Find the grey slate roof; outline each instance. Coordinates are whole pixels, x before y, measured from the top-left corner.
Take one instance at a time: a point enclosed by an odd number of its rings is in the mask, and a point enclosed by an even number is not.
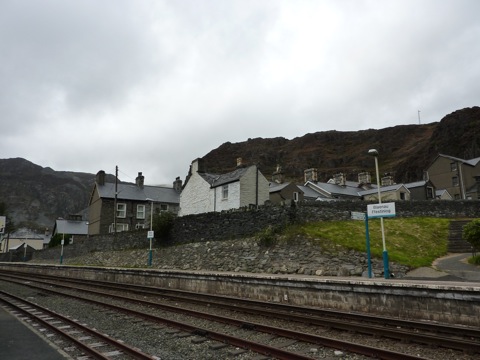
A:
[[[423,180],[421,181],[420,181],[409,183],[404,184],[407,189],[418,187],[422,187],[426,185],[427,181]]]
[[[198,173],[205,181],[209,183],[212,188],[216,187],[237,181],[245,174],[250,167],[243,168],[239,168],[231,172],[224,174]]]
[[[405,187],[404,184],[395,184],[388,186],[380,187],[380,192],[396,191],[402,187]],[[378,189],[372,189],[370,190],[364,190],[359,192],[359,194],[363,196],[364,195],[376,194],[378,193]]]
[[[275,192],[280,191],[289,185],[291,184],[289,183],[284,183],[280,184],[274,183],[270,183],[269,188],[269,192],[271,193]]]
[[[455,161],[458,161],[471,166],[476,166],[480,161],[480,157],[467,160],[451,156],[443,154],[440,154],[438,155]]]
[[[304,195],[304,199],[309,200],[315,200],[319,198],[322,198],[322,195],[317,192],[309,187],[308,186],[298,185],[299,189],[303,191]]]
[[[180,202],[179,193],[174,190],[173,188],[157,186],[150,186],[146,185],[142,188],[134,184],[125,184],[119,183],[117,189],[118,193],[117,198],[121,200],[150,201],[177,204]],[[101,198],[106,198],[115,199],[115,183],[106,183],[103,185],[97,185],[97,190]]]
[[[344,186],[338,185],[334,183],[312,182],[308,182],[315,186],[333,196],[344,196],[356,197],[356,198],[360,197],[359,193],[362,189],[358,187],[358,183],[350,182],[356,185],[354,187],[350,186]]]

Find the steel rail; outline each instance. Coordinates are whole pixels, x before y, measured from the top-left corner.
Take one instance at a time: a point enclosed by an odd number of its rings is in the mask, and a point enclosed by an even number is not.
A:
[[[166,311],[180,313],[190,316],[223,323],[239,327],[258,331],[316,344],[331,348],[354,352],[358,354],[389,360],[409,359],[422,359],[420,357],[378,348],[305,333],[258,324],[197,311],[190,310],[168,305],[159,304],[154,302],[96,291],[82,288],[76,288],[68,285],[48,284],[69,289],[85,291],[97,295],[111,297],[125,301],[125,300],[149,306],[153,306]],[[180,323],[176,325],[177,322],[129,309],[121,308],[114,305],[83,297],[64,293],[34,285],[27,284],[38,289],[90,302],[101,306],[105,306],[120,311],[154,321],[158,321],[159,318],[163,322],[186,331],[208,334],[210,338],[211,331],[194,327],[184,323]],[[274,348],[269,347],[269,352],[262,354],[271,355]],[[277,357],[280,359],[295,359],[288,356],[286,357]],[[243,347],[237,343],[232,343],[232,345]],[[256,346],[265,346],[255,342]],[[220,336],[216,332],[214,336]],[[250,349],[262,353],[252,348]]]
[[[383,317],[379,318],[369,315],[346,313],[328,310],[309,308],[301,308],[294,306],[282,304],[268,303],[251,300],[247,300],[229,297],[222,297],[195,293],[195,299],[191,297],[175,296],[171,297],[197,303],[202,301],[229,309],[239,310],[251,314],[273,316],[277,318],[288,318],[288,320],[352,332],[374,335],[409,342],[432,345],[464,351],[470,353],[480,353],[480,343],[473,341],[465,341],[458,338],[461,334],[465,338],[480,338],[480,329],[436,324],[431,324]],[[134,293],[166,296],[158,293],[154,287],[126,284],[118,284],[100,281],[93,281],[100,286],[116,290],[134,289]],[[92,286],[91,282],[77,279],[67,281]],[[413,333],[405,329],[421,330],[436,334],[434,336],[417,332]],[[220,301],[211,299],[224,299],[246,305],[233,305]],[[334,316],[351,320],[346,322]],[[455,337],[451,338],[438,334],[445,334]],[[198,294],[202,298],[207,300],[197,300]],[[272,307],[277,310],[269,310],[264,307]],[[295,315],[294,312],[304,314],[308,315]],[[381,324],[379,327],[371,324]],[[325,318],[325,311],[329,315]],[[154,291],[145,291],[144,289],[152,290]],[[48,275],[46,278],[52,279]],[[180,290],[181,294],[185,292]],[[191,295],[194,293],[187,292]]]
[[[59,319],[64,323],[68,324],[105,342],[115,347],[120,349],[125,353],[136,359],[143,360],[153,360],[156,358],[142,352],[138,349],[129,346],[124,343],[117,341],[109,337],[48,309],[12,294],[0,290],[0,301],[31,318],[46,327],[75,344],[75,346],[98,359],[110,360],[111,358],[97,351],[92,347],[52,324],[48,321],[34,314],[11,301],[8,300],[8,296],[16,301],[29,306],[30,308],[37,309],[43,314],[47,314],[52,317]]]

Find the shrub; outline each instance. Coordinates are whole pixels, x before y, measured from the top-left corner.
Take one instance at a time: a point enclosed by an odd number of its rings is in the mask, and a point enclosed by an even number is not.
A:
[[[58,233],[52,237],[48,245],[49,248],[55,247],[61,245],[62,238],[63,239],[65,239],[64,244],[64,245],[68,245],[69,244],[69,240],[71,236],[68,234],[60,234]]]
[[[463,231],[462,235],[463,239],[469,242],[472,246],[473,252],[475,257],[476,252],[480,250],[480,219],[477,219],[472,221],[463,227]]]
[[[277,242],[277,238],[276,234],[277,234],[279,230],[278,229],[273,227],[274,226],[269,226],[257,234],[256,239],[261,247],[270,247],[276,244]]]
[[[153,219],[153,224],[152,228],[154,231],[156,239],[168,239],[169,236],[174,224],[175,215],[173,213],[166,211],[154,214]]]

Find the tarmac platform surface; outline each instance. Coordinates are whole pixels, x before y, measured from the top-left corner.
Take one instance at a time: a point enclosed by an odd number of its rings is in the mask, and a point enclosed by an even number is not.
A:
[[[468,258],[472,257],[472,253],[453,253],[455,254],[450,254],[438,259],[433,262],[432,267],[422,267],[409,272],[405,278],[415,280],[431,280],[455,282],[480,282],[480,266],[474,265],[468,263]]]
[[[45,340],[35,331],[11,314],[6,311],[3,307],[0,307],[0,340],[1,344],[0,353],[0,359],[9,360],[64,360],[68,358],[64,356],[56,349]]]

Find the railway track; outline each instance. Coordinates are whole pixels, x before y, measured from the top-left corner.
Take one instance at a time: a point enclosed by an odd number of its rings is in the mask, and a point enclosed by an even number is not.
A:
[[[184,291],[175,292],[170,289],[161,289],[131,285],[89,281],[69,280],[70,284],[51,277],[43,277],[43,280],[36,280],[40,285],[28,284],[41,290],[59,294],[58,290],[46,289],[45,286],[61,287],[73,292],[78,291],[97,297],[109,297],[125,303],[137,304],[170,312],[180,313],[186,316],[199,318],[253,331],[258,331],[294,340],[348,351],[382,359],[420,359],[419,355],[412,355],[333,339],[308,333],[264,325],[263,323],[257,323],[186,309],[181,307],[161,304],[157,297],[167,298],[171,301],[201,302],[204,306],[228,309],[237,313],[241,312],[269,318],[276,317],[288,322],[294,322],[308,326],[320,326],[350,332],[354,332],[395,339],[405,343],[412,342],[473,353],[480,353],[478,342],[480,335],[474,329],[385,318],[381,318],[316,309],[295,307],[286,305],[189,293]],[[248,345],[233,339],[224,338],[208,329],[182,325],[182,330],[210,337],[217,340],[281,359],[295,359],[294,354],[277,353],[271,347],[257,348],[258,344]],[[134,315],[150,321],[161,321],[145,313],[138,312]],[[106,293],[105,290],[136,293],[135,297]],[[100,306],[115,307],[113,305],[82,297],[82,301],[88,301]],[[25,276],[16,275],[17,283],[21,284],[26,280]],[[77,297],[77,295],[61,293],[61,296]],[[92,290],[92,286],[101,287],[102,291]],[[169,324],[169,326],[180,326],[177,324]],[[29,274],[28,281],[33,280]],[[303,358],[310,358],[300,354]]]
[[[40,331],[48,329],[50,332],[49,337],[56,336],[66,340],[74,347],[80,351],[83,355],[77,357],[78,360],[91,358],[108,360],[117,355],[122,355],[124,359],[153,360],[158,358],[145,354],[140,350],[129,346],[122,342],[114,339],[74,320],[56,313],[48,309],[16,296],[0,290],[0,303],[2,303],[5,309],[23,320],[28,320],[35,325],[40,326]]]

